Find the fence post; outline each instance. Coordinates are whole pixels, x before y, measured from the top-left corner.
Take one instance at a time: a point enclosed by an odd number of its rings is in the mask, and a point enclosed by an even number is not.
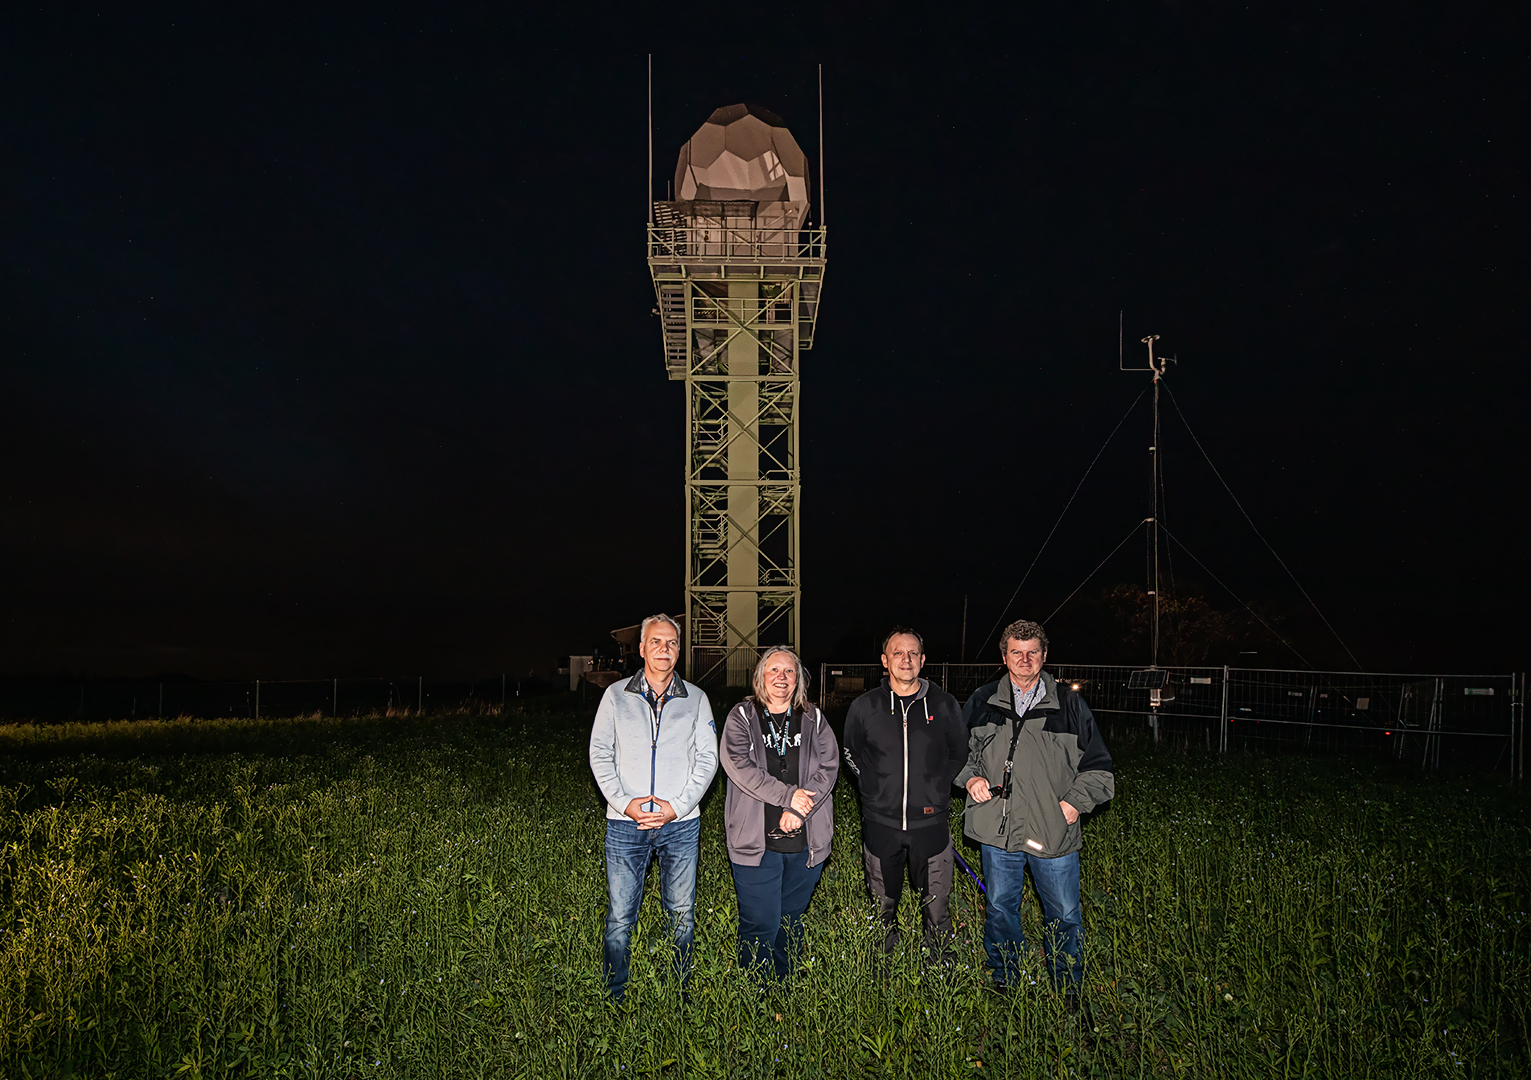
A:
[[[1219,753],[1225,753],[1228,748],[1228,716],[1230,668],[1225,664],[1223,671],[1220,717],[1220,736]]]
[[[332,709],[332,716],[338,719],[338,677],[333,680]]]
[[[820,668],[819,695],[818,702],[821,710],[828,704],[827,681],[827,664],[822,662]]]
[[[1434,759],[1434,764],[1438,769],[1439,761],[1439,737],[1437,733],[1443,692],[1441,679],[1437,677],[1434,681],[1435,685],[1428,714],[1421,766],[1424,771],[1432,767],[1432,751]]]
[[[1518,783],[1525,780],[1526,748],[1526,727],[1525,708],[1526,674],[1524,670],[1510,675],[1510,778]]]
[[[258,720],[260,716],[260,681],[257,677],[255,681],[254,712],[254,718]]]
[[[423,713],[423,676],[419,676],[417,684],[417,717]]]

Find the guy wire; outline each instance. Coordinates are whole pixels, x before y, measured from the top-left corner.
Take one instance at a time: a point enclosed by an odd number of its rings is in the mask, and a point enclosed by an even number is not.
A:
[[[1238,596],[1171,532],[1165,527],[1164,532],[1174,543],[1178,545],[1224,590],[1279,641],[1293,652],[1311,670],[1315,667],[1289,642],[1277,632],[1251,607]]]
[[[1080,583],[1053,611],[1044,622],[1044,626],[1070,601],[1121,548],[1135,533],[1140,523],[1135,523],[1119,543]]]
[[[1340,636],[1312,598],[1274,548],[1261,532],[1231,489],[1190,427],[1173,394],[1166,384],[1165,388],[1172,404],[1198,449],[1251,528],[1277,561],[1356,666],[1356,670],[1363,670],[1361,663]]]
[[[1114,436],[1149,388],[1146,386],[1133,401],[1111,432],[1087,468],[1024,575],[1004,607],[999,618],[988,633],[975,654],[982,652],[994,634],[1002,624],[1012,605],[1076,497],[1083,484]]]

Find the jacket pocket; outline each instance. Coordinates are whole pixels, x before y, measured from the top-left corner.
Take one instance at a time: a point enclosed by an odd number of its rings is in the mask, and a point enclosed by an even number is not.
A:
[[[725,831],[726,845],[731,855],[756,856],[764,851],[764,805],[730,784],[725,799]]]
[[[1003,800],[996,796],[983,803],[976,803],[969,794],[966,798],[965,811],[964,833],[975,841],[993,846],[1004,847],[1004,839],[999,833],[999,826],[1004,814],[1003,809]]]
[[[1069,826],[1058,800],[1048,800],[1039,806],[1033,806],[1031,816],[1034,830],[1038,835],[1025,837],[1026,851],[1045,857],[1055,857],[1077,848],[1078,823]]]
[[[825,797],[823,805],[815,810],[806,823],[808,845],[810,858],[819,855],[815,863],[827,857],[832,844],[833,827],[833,797],[831,793]]]

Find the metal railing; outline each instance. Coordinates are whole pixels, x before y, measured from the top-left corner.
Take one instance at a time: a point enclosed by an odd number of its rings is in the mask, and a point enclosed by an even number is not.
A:
[[[824,229],[797,229],[737,227],[719,223],[690,226],[648,226],[648,256],[651,261],[687,261],[718,258],[763,263],[820,263],[826,258],[826,235]]]
[[[1081,694],[1108,733],[1201,745],[1217,752],[1265,747],[1312,753],[1342,753],[1387,758],[1431,769],[1447,767],[1506,772],[1519,781],[1525,772],[1524,674],[1476,675],[1335,672],[1214,667],[1168,667],[1157,707],[1150,703],[1151,690],[1134,685],[1133,666],[1058,664],[1047,669]],[[879,664],[825,664],[820,669],[820,701],[828,711],[843,709],[860,693],[879,685],[884,673]],[[997,665],[928,663],[923,673],[962,701],[1003,672]]]

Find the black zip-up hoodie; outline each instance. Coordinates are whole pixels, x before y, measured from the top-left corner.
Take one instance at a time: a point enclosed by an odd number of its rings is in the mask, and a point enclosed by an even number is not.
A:
[[[859,787],[864,820],[903,830],[946,824],[955,775],[965,766],[968,755],[968,731],[956,699],[927,679],[918,679],[919,689],[905,710],[884,676],[880,687],[864,693],[851,704],[844,728],[844,757]]]

